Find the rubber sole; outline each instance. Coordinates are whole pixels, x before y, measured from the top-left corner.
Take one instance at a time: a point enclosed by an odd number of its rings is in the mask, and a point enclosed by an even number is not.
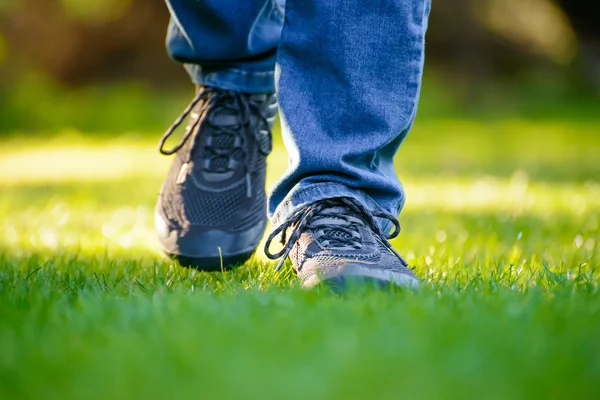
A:
[[[266,219],[260,223],[245,231],[237,232],[228,232],[215,229],[180,235],[179,231],[170,226],[160,212],[155,213],[155,222],[161,247],[164,253],[172,259],[176,260],[181,266],[193,268],[202,271],[218,271],[231,269],[245,262],[255,253],[266,228]]]
[[[388,290],[392,288],[399,288],[403,286],[394,285],[391,281],[368,277],[346,276],[339,276],[334,278],[330,278],[322,281],[320,285],[327,288],[333,292],[339,294],[349,292],[356,290],[372,289],[381,290]]]
[[[180,266],[190,268],[196,269],[200,271],[211,272],[215,272],[234,269],[250,259],[255,252],[254,250],[248,252],[220,257],[193,257],[182,255],[166,253],[165,254],[175,261],[177,261]]]
[[[415,288],[419,286],[419,282],[416,278],[405,273],[399,272],[382,271],[358,267],[360,268],[353,268],[346,272],[320,278],[316,274],[303,282],[303,287],[310,288],[319,285],[328,287],[333,291],[337,293],[345,292],[354,288],[358,289],[362,288],[389,289],[393,287],[398,288]]]

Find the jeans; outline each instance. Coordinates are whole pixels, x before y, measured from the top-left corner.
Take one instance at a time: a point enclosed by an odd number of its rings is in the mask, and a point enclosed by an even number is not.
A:
[[[278,91],[283,139],[289,154],[288,169],[269,196],[269,216],[275,225],[281,224],[301,208],[317,200],[343,196],[355,198],[371,211],[385,211],[397,216],[404,203],[404,192],[393,166],[394,156],[413,123],[418,103],[424,59],[424,41],[431,0],[288,0],[284,6],[284,0],[167,0],[172,17],[168,32],[167,49],[171,57],[184,64],[194,83],[253,93]]]

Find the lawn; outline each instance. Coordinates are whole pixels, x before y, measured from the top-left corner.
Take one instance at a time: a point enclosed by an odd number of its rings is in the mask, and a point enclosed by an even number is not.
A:
[[[397,167],[407,192],[407,203],[400,219],[404,231],[393,243],[415,269],[423,284],[418,290],[385,292],[360,290],[339,296],[325,290],[305,291],[298,287],[289,265],[278,274],[260,251],[251,261],[232,272],[207,274],[180,268],[158,253],[152,218],[155,197],[170,160],[159,156],[154,145],[159,134],[90,137],[80,132],[65,131],[33,136],[11,135],[0,142],[0,398],[63,399],[177,398],[386,399],[485,398],[600,398],[600,225],[600,121],[558,118],[530,120],[425,119],[418,122],[397,157]],[[272,187],[287,158],[279,138],[270,160],[268,185]]]

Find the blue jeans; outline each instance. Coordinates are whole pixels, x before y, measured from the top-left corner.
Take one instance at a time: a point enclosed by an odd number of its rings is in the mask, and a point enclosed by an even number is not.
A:
[[[183,63],[195,83],[246,92],[271,92],[277,89],[284,142],[289,154],[288,170],[271,193],[269,200],[269,215],[275,225],[280,224],[299,209],[317,200],[343,196],[356,198],[370,210],[383,210],[397,216],[404,204],[404,192],[393,166],[393,158],[413,123],[418,103],[424,58],[424,40],[431,0],[288,0],[284,7],[284,0],[167,0],[172,16],[167,39],[167,49],[172,58]]]

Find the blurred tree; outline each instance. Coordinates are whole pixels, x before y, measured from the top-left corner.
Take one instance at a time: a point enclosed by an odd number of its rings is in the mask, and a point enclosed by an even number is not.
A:
[[[163,47],[168,17],[168,11],[162,2],[143,0],[23,0],[5,14],[1,25],[8,40],[8,55],[12,69],[40,70],[67,84],[75,85],[92,82],[101,82],[126,77],[150,80],[158,84],[184,78],[184,73],[165,56]]]
[[[169,16],[162,0],[0,0],[0,67],[3,73],[17,74],[21,71],[39,70],[66,84],[75,85],[125,78],[143,79],[157,85],[188,81],[180,68],[164,55],[164,36]],[[557,4],[551,0],[434,0],[428,35],[428,66],[445,71],[475,91],[481,82],[499,76],[511,76],[529,70],[565,71],[578,48],[575,44],[577,37],[581,42],[581,53],[587,61],[587,76],[600,84],[600,26],[597,22],[600,3],[584,0],[558,0]]]
[[[588,80],[594,84],[600,91],[600,24],[598,20],[600,17],[600,2],[587,0],[557,0],[560,5],[569,19],[578,37],[580,45],[580,54],[582,61],[583,71]]]

